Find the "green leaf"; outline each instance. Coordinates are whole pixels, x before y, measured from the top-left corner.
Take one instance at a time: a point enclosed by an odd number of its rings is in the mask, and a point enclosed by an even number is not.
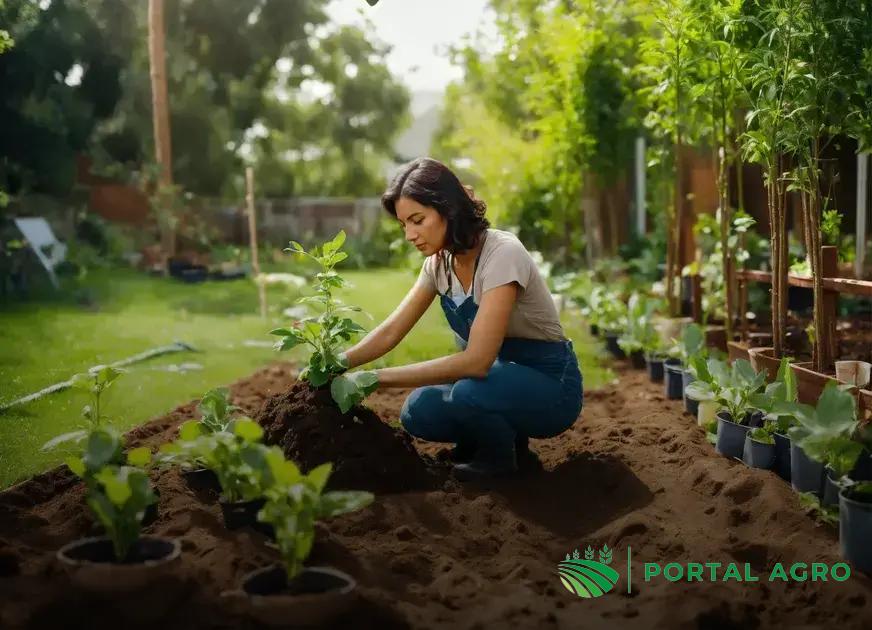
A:
[[[86,474],[86,468],[83,460],[79,457],[69,457],[64,460],[67,465],[74,474],[81,478],[84,478]]]
[[[248,442],[255,442],[260,440],[263,435],[263,429],[259,424],[252,420],[244,418],[240,418],[235,420],[233,428],[233,433]]]
[[[343,374],[334,378],[331,384],[331,394],[333,399],[338,405],[342,413],[347,413],[361,397],[358,386],[351,380],[347,374]]]
[[[307,476],[308,481],[312,483],[317,492],[322,492],[332,472],[332,464],[328,462],[320,465],[309,472]]]
[[[325,256],[332,254],[340,249],[346,240],[346,234],[344,230],[340,230],[334,238],[323,245],[322,250]]]
[[[102,429],[93,431],[89,434],[85,449],[83,460],[87,468],[91,470],[97,470],[114,461],[120,452],[120,441],[117,435],[105,429]]]
[[[151,461],[151,450],[147,447],[139,447],[130,450],[127,454],[127,461],[129,465],[142,468],[147,467]]]
[[[186,441],[192,441],[205,434],[202,426],[198,421],[190,420],[182,424],[179,429],[179,435],[181,440]]]
[[[267,333],[271,335],[284,336],[291,336],[295,335],[294,330],[287,328],[277,328],[272,330]]]
[[[321,497],[319,513],[319,517],[327,518],[355,511],[363,508],[372,503],[374,499],[374,495],[368,492],[356,491],[336,491],[326,493]]]
[[[133,493],[127,480],[127,474],[124,469],[114,470],[108,467],[99,471],[95,474],[95,478],[103,487],[107,496],[114,506],[121,509]]]
[[[716,394],[711,385],[705,382],[697,380],[690,383],[685,390],[687,397],[697,401],[708,401],[716,399]]]

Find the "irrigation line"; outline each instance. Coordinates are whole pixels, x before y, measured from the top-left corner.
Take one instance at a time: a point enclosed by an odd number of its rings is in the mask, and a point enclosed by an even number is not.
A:
[[[184,342],[177,341],[171,344],[154,348],[120,360],[110,364],[111,367],[120,368],[167,354],[186,351],[197,352],[196,348]],[[0,414],[13,407],[31,402],[50,394],[65,390],[72,386],[74,378],[54,384],[36,392],[4,404],[0,404]]]

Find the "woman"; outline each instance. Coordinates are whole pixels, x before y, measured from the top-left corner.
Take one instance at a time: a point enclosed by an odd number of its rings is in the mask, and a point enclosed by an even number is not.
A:
[[[521,460],[531,457],[526,440],[556,436],[571,426],[582,408],[582,379],[571,342],[564,335],[552,297],[530,254],[512,233],[490,228],[485,215],[486,207],[444,164],[430,158],[420,158],[403,167],[382,197],[382,205],[404,227],[405,237],[426,257],[417,281],[393,314],[345,353],[349,369],[369,362],[395,348],[438,296],[446,319],[457,336],[461,352],[419,363],[376,370],[380,387],[417,387],[404,402],[400,418],[408,433],[428,441],[453,443],[454,476],[463,479],[514,472]]]

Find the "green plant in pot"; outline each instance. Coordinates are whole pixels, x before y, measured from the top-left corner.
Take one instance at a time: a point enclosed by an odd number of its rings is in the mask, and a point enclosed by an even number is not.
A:
[[[266,501],[257,518],[274,529],[276,542],[282,562],[253,572],[243,579],[242,590],[251,605],[250,610],[260,621],[269,624],[286,624],[289,618],[304,626],[321,626],[345,612],[353,602],[354,580],[344,573],[330,567],[306,567],[305,563],[313,549],[316,521],[358,510],[370,504],[374,498],[371,493],[356,491],[324,491],[332,469],[329,463],[318,466],[304,475],[293,462],[285,459],[280,449],[272,448],[265,457],[271,473],[272,484],[265,490]]]
[[[165,464],[194,465],[201,466],[213,472],[217,477],[221,491],[219,500],[226,525],[229,529],[256,524],[256,514],[263,502],[263,489],[269,482],[266,461],[267,448],[261,442],[263,430],[257,423],[248,418],[241,417],[232,420],[225,431],[207,433],[200,422],[190,421],[181,426],[179,438],[175,442],[163,445],[160,450],[161,462]]]
[[[377,377],[374,371],[358,371],[343,375],[347,368],[347,363],[342,355],[341,347],[355,335],[366,330],[349,317],[349,313],[362,311],[359,307],[344,304],[334,296],[334,291],[346,285],[345,281],[335,269],[336,265],[348,256],[340,250],[345,240],[345,231],[340,231],[335,238],[307,252],[299,243],[292,241],[291,247],[285,250],[305,257],[315,262],[320,270],[315,276],[315,295],[299,298],[298,303],[315,305],[321,309],[320,314],[299,319],[289,328],[276,328],[269,333],[281,337],[274,346],[283,352],[301,345],[308,345],[312,349],[306,367],[300,372],[300,379],[305,380],[315,389],[330,384],[331,395],[344,414],[377,388]]]
[[[766,377],[765,373],[756,374],[748,360],[738,359],[728,369],[722,361],[712,360],[705,363],[706,373],[698,369],[699,378],[688,386],[688,395],[698,400],[715,400],[720,410],[716,413],[718,422],[716,450],[720,453],[730,457],[742,458],[746,434],[750,428],[763,427],[763,413],[756,410],[752,402],[752,396],[763,387]]]
[[[645,369],[645,350],[659,341],[659,337],[651,324],[651,318],[655,305],[642,294],[634,292],[628,301],[627,310],[626,325],[622,333],[617,340],[619,346],[632,360],[634,369]]]
[[[106,536],[80,539],[61,548],[57,555],[59,561],[69,574],[73,583],[84,589],[102,592],[125,592],[134,591],[165,578],[170,566],[179,557],[180,549],[179,541],[150,536],[141,536],[142,522],[148,508],[157,501],[145,468],[149,465],[151,457],[148,447],[133,448],[126,454],[126,464],[117,464],[122,447],[121,438],[113,429],[105,427],[96,429],[87,436],[82,456],[67,458],[67,464],[74,473],[84,480],[86,487],[86,502],[97,520],[105,528]]]
[[[867,574],[872,573],[872,546],[868,545],[872,534],[872,482],[864,481],[845,484],[839,494],[839,530],[840,550],[842,557],[851,563],[854,568]]]
[[[815,407],[800,403],[786,403],[779,408],[791,413],[797,419],[797,425],[790,428],[789,433],[791,439],[812,462],[817,462],[817,466],[810,466],[810,473],[803,472],[802,482],[812,486],[818,478],[820,467],[826,467],[826,476],[823,480],[822,505],[834,505],[837,501],[839,487],[847,482],[845,478],[852,472],[864,450],[864,445],[857,439],[859,425],[855,398],[834,381],[830,381],[823,390]],[[813,487],[808,490],[814,492]]]
[[[230,396],[228,388],[215,388],[205,393],[199,403],[197,409],[200,415],[200,421],[184,423],[179,430],[184,432],[184,438],[189,441],[203,435],[208,435],[223,432],[232,432],[233,420],[233,414],[241,410],[230,402]],[[191,488],[215,492],[220,491],[220,483],[214,471],[210,469],[202,459],[192,458],[181,458],[177,463],[182,464],[182,474]]]
[[[774,457],[772,465],[778,475],[787,481],[791,481],[791,443],[788,433],[790,427],[797,423],[788,406],[796,402],[798,393],[796,376],[787,358],[781,359],[775,381],[766,385],[765,390],[751,395],[751,404],[766,415],[764,427],[752,430],[748,436],[759,443],[771,444]],[[763,447],[756,446],[758,451]]]

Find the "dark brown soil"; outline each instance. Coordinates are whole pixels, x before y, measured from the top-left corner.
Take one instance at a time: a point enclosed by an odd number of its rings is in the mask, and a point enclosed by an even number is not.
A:
[[[438,477],[428,467],[426,459],[417,453],[408,434],[383,422],[373,411],[361,406],[355,407],[343,414],[333,401],[328,388],[313,389],[308,383],[298,381],[289,391],[266,401],[256,417],[257,422],[265,429],[265,442],[280,445],[286,456],[307,471],[325,462],[333,462],[333,472],[329,481],[329,488],[366,490],[379,494],[404,491],[435,489]]]
[[[839,563],[837,532],[806,515],[790,487],[774,475],[718,456],[678,401],[666,401],[660,387],[648,383],[645,374],[618,367],[620,382],[587,395],[582,417],[569,431],[554,439],[532,441],[545,466],[542,473],[466,486],[447,480],[435,489],[381,494],[370,508],[320,524],[310,565],[333,565],[358,580],[362,607],[336,625],[341,628],[658,628],[865,628],[872,617],[872,579],[855,573],[847,582],[767,582],[768,570],[775,562]],[[53,559],[57,548],[89,532],[81,485],[62,469],[56,469],[0,494],[0,628],[253,628],[234,599],[219,594],[239,586],[243,574],[277,560],[263,535],[247,529],[226,530],[215,497],[192,491],[175,469],[154,474],[160,497],[159,519],[145,530],[147,534],[181,539],[180,573],[157,593],[140,593],[131,601],[102,601],[74,592]],[[614,550],[613,566],[622,576],[614,591],[596,599],[583,600],[565,590],[556,575],[556,563],[575,548],[606,543]],[[760,582],[673,582],[643,579],[645,562],[747,563]],[[272,395],[283,393],[294,379],[287,365],[266,369],[232,386],[233,400],[253,416]],[[134,432],[136,443],[155,445],[172,437],[178,423],[193,415],[193,402]],[[374,394],[366,404],[388,424],[395,423],[406,391],[390,390]],[[432,457],[444,447],[414,442],[416,449]],[[632,548],[632,590],[628,593],[627,548]]]

